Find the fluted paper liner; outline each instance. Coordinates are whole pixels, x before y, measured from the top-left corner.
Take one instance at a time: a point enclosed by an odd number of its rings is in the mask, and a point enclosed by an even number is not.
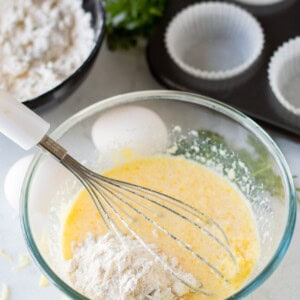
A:
[[[284,1],[286,0],[235,0],[236,2],[244,4],[259,6],[262,6],[276,4]]]
[[[166,31],[165,38],[165,43],[168,53],[177,66],[189,74],[203,79],[214,80],[220,80],[230,78],[239,75],[249,68],[256,60],[262,52],[264,41],[264,35],[261,27],[254,17],[244,10],[235,5],[221,2],[203,2],[203,3],[191,5],[177,14],[170,23]]]
[[[272,57],[269,64],[268,73],[269,83],[274,94],[278,100],[285,108],[291,112],[300,116],[300,37],[297,37],[286,42],[278,48]]]

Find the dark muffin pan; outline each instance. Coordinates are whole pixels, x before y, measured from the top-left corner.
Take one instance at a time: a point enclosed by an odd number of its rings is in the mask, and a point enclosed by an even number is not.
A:
[[[197,93],[215,98],[221,101],[239,109],[250,116],[260,121],[262,121],[300,136],[300,117],[288,111],[278,102],[269,85],[267,72],[269,60],[278,47],[288,40],[300,35],[300,1],[296,0],[285,0],[281,3],[263,6],[242,4],[235,1],[222,1],[220,2],[234,3],[250,12],[259,22],[263,29],[265,37],[265,44],[262,54],[255,64],[241,75],[231,79],[220,81],[203,80],[192,76],[180,69],[172,60],[167,53],[164,41],[164,37],[166,29],[171,19],[181,10],[187,6],[196,2],[189,0],[184,1],[180,0],[174,0],[169,2],[164,19],[161,22],[150,38],[147,49],[147,59],[149,67],[152,73],[157,80],[168,88]]]

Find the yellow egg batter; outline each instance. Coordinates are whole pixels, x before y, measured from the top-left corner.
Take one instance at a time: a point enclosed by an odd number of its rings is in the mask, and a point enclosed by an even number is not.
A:
[[[104,174],[105,176],[141,185],[164,193],[186,202],[209,215],[219,224],[226,233],[229,240],[230,248],[236,259],[236,265],[226,251],[213,239],[180,218],[161,209],[160,214],[156,215],[148,211],[152,218],[183,240],[195,251],[205,258],[225,276],[227,281],[198,259],[191,255],[179,245],[171,240],[162,232],[156,229],[149,223],[136,216],[131,221],[127,220],[137,233],[142,235],[147,243],[155,243],[161,251],[169,257],[176,257],[185,272],[192,273],[197,279],[203,283],[203,289],[212,293],[209,297],[199,294],[191,293],[183,298],[192,300],[201,299],[223,299],[232,294],[241,287],[249,275],[257,261],[259,253],[259,245],[255,223],[250,210],[241,194],[229,181],[210,170],[191,161],[178,157],[161,156],[135,160],[116,167]],[[92,232],[98,235],[106,234],[107,230],[87,193],[84,189],[75,201],[67,217],[63,230],[62,241],[64,259],[70,259],[72,255],[72,243],[77,242],[83,242],[88,232]],[[189,216],[193,221],[203,225],[225,243],[224,238],[218,229],[206,218]]]

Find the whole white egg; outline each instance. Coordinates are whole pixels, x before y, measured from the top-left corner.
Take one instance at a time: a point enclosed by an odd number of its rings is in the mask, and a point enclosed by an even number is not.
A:
[[[92,139],[97,149],[102,153],[113,153],[128,148],[132,150],[134,154],[145,156],[151,155],[165,151],[168,141],[168,132],[165,124],[157,113],[147,108],[138,106],[129,105],[127,106],[115,108],[103,114],[97,119],[92,128]]]
[[[67,180],[71,176],[73,176],[69,171],[54,159],[50,156],[46,156],[40,163],[39,168],[35,171],[34,182],[31,189],[31,199],[35,198],[38,200],[35,202],[39,202],[37,206],[42,207],[43,203],[47,203],[48,199],[54,196],[57,191],[60,184]],[[9,170],[5,178],[4,185],[4,191],[6,198],[11,206],[16,210],[19,211],[19,206],[21,191],[24,179],[29,166],[32,160],[34,155],[30,155],[22,158],[13,164]],[[44,201],[40,201],[42,197]]]
[[[5,178],[4,183],[4,191],[6,198],[11,206],[13,208],[18,211],[19,209],[19,205],[21,190],[24,178],[33,157],[33,155],[29,155],[22,158],[13,164],[9,170]]]

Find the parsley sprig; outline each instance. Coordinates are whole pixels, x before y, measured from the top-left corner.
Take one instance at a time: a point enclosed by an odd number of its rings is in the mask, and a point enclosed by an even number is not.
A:
[[[233,154],[228,156],[228,159],[222,163],[230,165],[237,159],[245,164],[253,177],[255,178],[256,182],[262,185],[265,189],[275,196],[283,196],[283,185],[280,177],[274,170],[274,162],[266,149],[258,140],[251,136],[248,137],[248,145],[252,148],[244,149],[246,148],[234,151],[230,148],[223,137],[216,133],[205,130],[198,130],[197,133],[198,144],[201,145],[200,156],[209,159],[214,158],[216,149],[224,150],[228,153]],[[182,139],[178,144],[178,148],[174,155],[184,155],[189,154],[188,157],[197,160],[196,155],[193,151],[192,142],[187,139]],[[300,188],[296,188],[298,192],[300,192]]]
[[[283,192],[283,188],[280,176],[275,173],[273,169],[274,163],[269,154],[266,148],[258,141],[254,137],[250,136],[248,138],[248,144],[254,149],[254,154],[245,149],[238,151],[239,159],[244,162],[247,166],[249,170],[256,180],[264,185],[264,187],[274,195],[281,196]]]
[[[105,0],[106,6],[106,21],[107,39],[109,48],[113,50],[118,48],[127,49],[138,44],[140,39],[149,37],[158,20],[162,17],[168,0]]]

